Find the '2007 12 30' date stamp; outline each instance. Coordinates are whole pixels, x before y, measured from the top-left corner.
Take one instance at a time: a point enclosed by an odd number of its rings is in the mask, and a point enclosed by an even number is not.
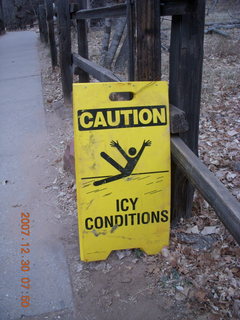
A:
[[[30,305],[30,296],[31,282],[29,274],[31,269],[30,258],[29,260],[30,252],[30,215],[27,211],[26,213],[22,212],[21,215],[21,219],[20,223],[21,229],[21,239],[20,248],[21,260],[20,264],[21,276],[20,280],[21,288],[21,292],[22,294],[20,298],[21,306],[25,308],[29,307]]]

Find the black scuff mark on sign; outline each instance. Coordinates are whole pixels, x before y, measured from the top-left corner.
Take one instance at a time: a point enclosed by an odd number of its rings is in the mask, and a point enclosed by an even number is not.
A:
[[[97,232],[96,230],[92,230],[92,233],[95,234],[93,235],[97,237],[101,235],[106,235],[107,232],[103,231],[105,232]]]
[[[110,233],[113,233],[118,227],[117,223],[116,225],[115,225],[111,228]]]
[[[133,238],[122,236],[118,236],[112,235],[113,238],[119,238],[125,240],[133,240]]]
[[[163,191],[161,190],[155,190],[145,193],[145,195],[148,194],[152,195],[153,194],[158,193]]]
[[[105,197],[108,196],[112,194],[112,192],[102,195]]]
[[[86,208],[88,211],[89,208],[92,204],[94,200],[93,198],[88,204]]]
[[[91,183],[87,184],[86,184],[81,187],[85,188],[91,185]]]
[[[148,178],[150,176],[145,176],[147,177],[138,177],[137,180],[143,180]]]
[[[104,188],[100,189],[97,189],[86,193],[88,194],[92,193],[96,193],[107,189],[108,188]]]
[[[91,185],[93,185],[91,184],[95,181],[93,180],[89,180],[91,181],[83,182],[82,185],[83,187],[87,187]]]

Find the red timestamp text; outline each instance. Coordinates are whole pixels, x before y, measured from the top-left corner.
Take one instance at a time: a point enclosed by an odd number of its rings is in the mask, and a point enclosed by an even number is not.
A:
[[[20,298],[21,304],[22,307],[26,308],[30,306],[30,298],[29,291],[31,288],[31,280],[29,274],[29,273],[31,269],[31,265],[29,255],[31,251],[30,246],[30,213],[26,212],[26,213],[22,212],[21,215],[20,219],[21,237],[20,252],[21,256],[20,267],[20,271],[22,272],[22,276],[20,279],[21,289],[24,290]]]

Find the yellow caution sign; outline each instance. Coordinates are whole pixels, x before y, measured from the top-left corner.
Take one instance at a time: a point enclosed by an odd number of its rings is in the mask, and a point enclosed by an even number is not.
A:
[[[157,254],[162,247],[168,245],[169,239],[170,209],[170,146],[168,87],[167,82],[154,81],[156,82],[136,82],[73,84],[74,121],[74,137],[77,195],[80,248],[80,256],[82,261],[93,261],[106,259],[112,250],[139,248],[150,254]],[[110,94],[119,92],[132,92],[132,100],[116,101],[111,101]]]

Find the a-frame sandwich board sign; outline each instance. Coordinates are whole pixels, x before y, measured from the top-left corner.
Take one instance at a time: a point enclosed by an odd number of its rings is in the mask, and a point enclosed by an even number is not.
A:
[[[76,175],[80,252],[81,261],[93,261],[106,259],[112,250],[139,248],[143,250],[148,254],[156,254],[169,243],[170,208],[170,143],[169,120],[168,82],[156,81],[154,82],[86,83],[73,85],[74,142]],[[119,97],[119,92],[130,92],[129,96],[130,100],[112,101],[111,96]]]

